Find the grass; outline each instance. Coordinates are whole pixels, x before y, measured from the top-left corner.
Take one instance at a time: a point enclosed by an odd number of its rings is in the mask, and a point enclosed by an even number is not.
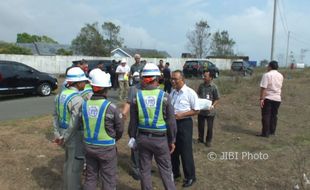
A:
[[[303,172],[310,178],[310,165],[309,161],[310,151],[309,107],[310,101],[308,97],[310,93],[310,70],[279,70],[284,74],[283,99],[279,111],[277,136],[269,138],[259,138],[254,135],[261,131],[261,120],[259,104],[259,83],[262,75],[265,71],[258,68],[251,77],[232,76],[221,73],[220,77],[214,80],[220,91],[221,97],[215,121],[214,140],[211,148],[207,148],[201,144],[193,144],[194,156],[198,181],[191,189],[203,190],[208,189],[224,190],[229,189],[244,190],[253,189],[268,189],[273,190],[292,189],[294,185],[299,184],[300,189],[306,189],[310,187],[303,184],[302,178]],[[61,189],[61,177],[64,154],[63,150],[51,143],[52,136],[52,115],[5,122],[0,123],[0,148],[1,152],[0,159],[0,189]],[[118,189],[140,189],[140,183],[128,176],[130,151],[127,147],[128,138],[125,131],[123,138],[118,143],[118,168],[119,184]],[[242,153],[255,154],[268,154],[268,160],[261,159],[255,160],[241,157]],[[156,169],[152,177],[154,189],[164,189]],[[196,90],[202,80],[189,79],[186,84]],[[223,159],[219,157],[226,152],[236,153],[239,158]],[[194,117],[194,139],[197,139],[197,119]],[[214,152],[218,157],[212,162],[207,155]],[[177,188],[181,189],[181,182],[177,182]]]

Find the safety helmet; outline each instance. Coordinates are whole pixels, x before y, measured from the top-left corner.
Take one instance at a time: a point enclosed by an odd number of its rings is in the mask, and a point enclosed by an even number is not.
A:
[[[92,75],[91,84],[92,86],[101,87],[111,87],[111,84],[110,76],[109,72],[108,74],[102,71],[98,71],[97,73],[97,71]]]
[[[121,63],[127,63],[127,60],[124,58],[122,58],[121,61]]]
[[[153,63],[146,63],[142,71],[141,77],[142,75],[142,77],[147,76],[160,76],[161,74],[159,69],[158,66]]]
[[[89,73],[89,78],[92,79],[93,75],[98,72],[102,72],[102,70],[98,68],[96,68],[92,69]]]
[[[67,72],[66,77],[66,81],[69,82],[76,82],[87,81],[89,80],[86,76],[84,72],[81,68],[77,67],[74,67],[70,68]]]
[[[134,72],[133,75],[133,77],[139,77],[140,76],[139,72]]]

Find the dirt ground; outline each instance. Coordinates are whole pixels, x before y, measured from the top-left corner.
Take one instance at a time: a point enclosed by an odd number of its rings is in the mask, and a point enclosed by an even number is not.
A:
[[[279,109],[278,126],[276,136],[268,138],[255,137],[261,130],[261,120],[259,104],[259,83],[263,70],[256,70],[253,76],[244,78],[236,76],[232,76],[228,73],[222,74],[220,78],[215,80],[221,92],[221,97],[217,116],[215,120],[214,139],[212,147],[208,148],[201,144],[193,144],[197,181],[194,186],[188,189],[207,190],[240,190],[244,189],[248,190],[255,189],[273,190],[292,189],[297,183],[300,189],[310,189],[310,185],[306,186],[302,177],[304,173],[310,178],[310,165],[309,161],[310,151],[310,134],[309,121],[310,111],[309,107],[310,103],[310,69],[300,71],[281,70],[285,77],[283,92],[283,101]],[[30,190],[42,189],[57,190],[61,189],[62,179],[61,175],[64,158],[64,151],[52,143],[52,115],[4,122],[0,122],[0,190]],[[118,143],[118,190],[133,190],[140,189],[140,182],[134,180],[128,175],[130,150],[127,146],[128,137],[126,132]],[[154,189],[164,189],[154,163],[153,183]],[[187,79],[187,84],[196,90],[200,81]],[[193,140],[197,139],[197,123],[195,117]],[[176,182],[178,189],[182,189],[182,180]]]

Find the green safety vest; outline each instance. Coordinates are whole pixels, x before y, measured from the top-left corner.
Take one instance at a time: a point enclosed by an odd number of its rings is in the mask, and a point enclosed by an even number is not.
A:
[[[92,88],[90,84],[86,84],[84,89],[85,90],[81,91],[81,95],[83,98],[84,100],[88,94],[93,92]]]
[[[84,127],[84,139],[87,144],[91,144],[95,145],[104,146],[114,145],[115,143],[115,139],[109,136],[106,131],[105,126],[106,111],[109,106],[111,102],[108,102],[110,101],[103,99],[99,99],[101,100],[89,100],[83,103],[82,110],[82,115]]]
[[[79,92],[76,91],[71,89],[65,88],[59,95],[57,98],[56,109],[57,114],[60,128],[66,129],[68,128],[71,116],[68,109],[68,104],[74,97],[79,96],[80,96]]]
[[[139,120],[139,124],[138,128],[143,129],[157,131],[165,131],[167,130],[166,123],[163,117],[163,101],[164,93],[162,90],[158,89],[153,89],[155,90],[139,90],[137,93],[138,115]]]

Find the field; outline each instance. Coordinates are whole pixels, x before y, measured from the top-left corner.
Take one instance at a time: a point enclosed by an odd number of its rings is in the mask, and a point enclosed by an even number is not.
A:
[[[280,70],[285,77],[282,96],[283,100],[279,110],[278,125],[276,136],[267,138],[255,137],[261,131],[261,118],[259,104],[259,84],[263,71],[259,69],[254,71],[254,75],[247,77],[232,76],[227,72],[223,72],[219,79],[214,80],[221,92],[221,97],[217,116],[215,120],[214,139],[212,147],[208,148],[201,144],[194,144],[194,157],[196,168],[197,183],[190,189],[205,190],[225,190],[229,189],[240,190],[249,190],[253,189],[274,190],[293,189],[298,183],[299,189],[310,189],[310,185],[306,185],[302,174],[306,174],[310,179],[310,117],[310,97],[310,70]],[[62,177],[62,167],[64,159],[64,151],[52,143],[52,115],[3,122],[0,125],[0,190],[30,190],[42,189],[57,190],[61,189]],[[133,190],[140,189],[140,182],[134,180],[128,175],[130,150],[127,146],[128,137],[126,132],[118,143],[118,189],[125,190]],[[154,163],[153,188],[159,190],[163,189],[158,172]],[[186,83],[196,90],[200,82],[190,78]],[[197,139],[197,123],[195,117],[193,140]],[[180,181],[176,181],[177,189],[182,189]],[[230,155],[224,158],[225,154]]]

